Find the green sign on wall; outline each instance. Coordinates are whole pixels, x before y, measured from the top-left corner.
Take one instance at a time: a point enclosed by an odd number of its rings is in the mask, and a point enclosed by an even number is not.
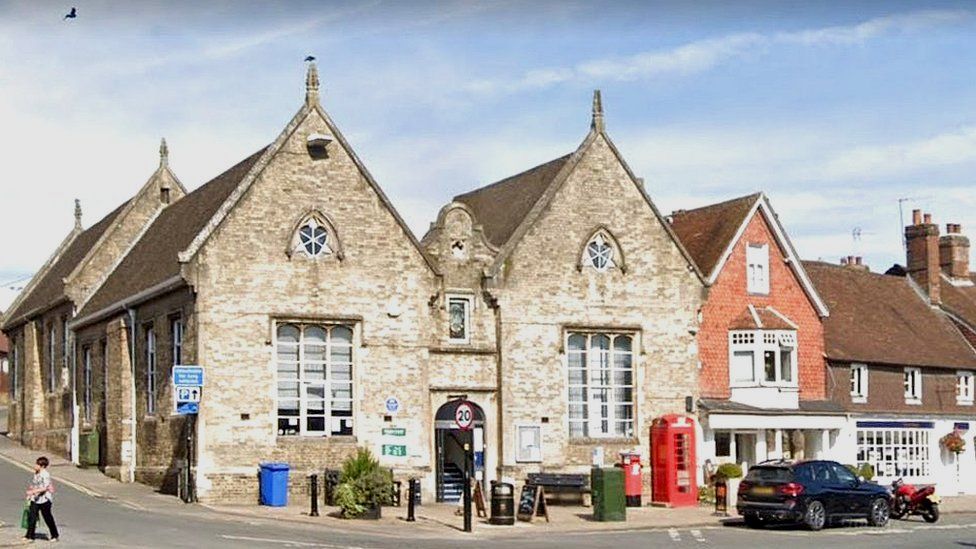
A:
[[[397,436],[401,437],[406,435],[406,428],[382,428],[382,435],[387,436]]]
[[[384,444],[382,446],[382,455],[397,457],[405,457],[407,454],[406,449],[406,445]]]

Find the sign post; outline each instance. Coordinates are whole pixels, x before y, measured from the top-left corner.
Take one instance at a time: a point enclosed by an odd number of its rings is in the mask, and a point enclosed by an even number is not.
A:
[[[473,467],[472,462],[472,448],[473,436],[472,429],[474,422],[474,408],[467,402],[460,402],[455,411],[455,423],[463,433],[464,464],[463,477],[463,506],[464,532],[472,532],[472,498],[471,483]]]
[[[173,367],[172,374],[175,414],[188,416],[185,423],[185,473],[182,480],[184,484],[183,498],[186,503],[196,502],[196,497],[192,473],[196,423],[196,419],[202,397],[202,390],[204,382],[204,372],[202,366],[187,366],[177,365]]]

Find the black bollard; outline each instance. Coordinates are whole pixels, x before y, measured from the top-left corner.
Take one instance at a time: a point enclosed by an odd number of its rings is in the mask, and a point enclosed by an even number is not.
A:
[[[313,517],[319,517],[318,502],[318,474],[313,474],[309,476],[310,483],[311,505],[309,516]]]
[[[408,509],[406,522],[415,522],[415,511],[416,493],[419,488],[419,481],[414,478],[410,478],[408,484]]]

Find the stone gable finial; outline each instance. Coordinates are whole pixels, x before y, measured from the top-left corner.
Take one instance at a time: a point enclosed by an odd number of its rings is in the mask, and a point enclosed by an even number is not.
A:
[[[82,227],[82,212],[80,200],[76,198],[74,201],[75,206],[74,207],[75,228],[80,230]]]
[[[306,78],[306,103],[310,105],[319,102],[319,78],[316,65],[314,61],[309,61]]]
[[[168,166],[168,160],[169,152],[167,143],[165,138],[161,138],[159,150],[160,158],[160,166],[163,167]]]
[[[592,117],[591,128],[601,132],[605,129],[604,122],[604,117],[601,94],[601,91],[598,89],[593,91],[592,110]]]

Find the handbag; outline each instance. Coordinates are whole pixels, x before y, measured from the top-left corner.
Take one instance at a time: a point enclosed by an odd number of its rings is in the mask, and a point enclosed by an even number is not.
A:
[[[21,523],[21,528],[25,530],[29,528],[29,524],[30,502],[26,501],[22,512]]]

